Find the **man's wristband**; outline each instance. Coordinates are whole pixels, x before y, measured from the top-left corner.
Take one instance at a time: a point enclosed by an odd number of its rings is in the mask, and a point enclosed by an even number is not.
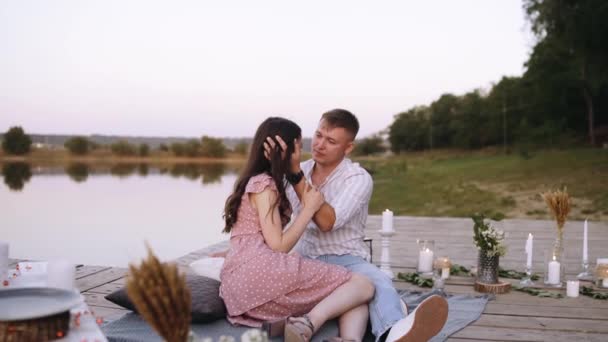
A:
[[[294,185],[298,184],[302,179],[304,176],[304,174],[302,170],[301,170],[297,173],[287,173],[286,176],[287,181],[291,184]]]

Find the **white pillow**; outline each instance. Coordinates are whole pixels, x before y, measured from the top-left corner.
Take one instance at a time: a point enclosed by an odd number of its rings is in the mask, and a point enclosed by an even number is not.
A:
[[[220,272],[224,262],[225,258],[217,257],[206,257],[190,263],[190,268],[198,275],[203,276],[214,279],[220,282]]]

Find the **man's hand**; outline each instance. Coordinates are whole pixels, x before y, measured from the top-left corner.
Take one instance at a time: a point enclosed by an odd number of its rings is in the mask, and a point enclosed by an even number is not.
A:
[[[276,146],[275,139],[281,149],[281,156],[283,160],[286,156],[285,154],[287,149],[287,145],[280,136],[276,135],[274,140],[272,137],[267,137],[264,143],[264,154],[267,159],[270,159],[270,153]],[[290,169],[291,173],[298,173],[301,169],[300,170],[301,147],[301,143],[298,142],[298,139],[294,139],[294,151],[291,156],[290,165],[291,165]]]

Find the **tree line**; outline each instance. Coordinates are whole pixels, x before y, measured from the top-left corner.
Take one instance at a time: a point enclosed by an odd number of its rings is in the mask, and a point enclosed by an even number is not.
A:
[[[523,4],[527,19],[536,38],[536,42],[525,65],[524,75],[516,77],[504,77],[487,91],[475,90],[462,95],[444,94],[428,105],[416,106],[396,115],[388,130],[390,145],[393,152],[439,148],[458,148],[473,149],[491,146],[559,146],[585,143],[595,146],[608,140],[608,4],[602,0],[525,0]]]
[[[156,152],[161,153],[172,154],[179,157],[196,157],[225,158],[230,150],[226,147],[221,138],[217,138],[204,136],[200,139],[191,139],[183,143],[176,142],[169,145],[164,144],[160,144]],[[121,156],[137,156],[144,157],[148,156],[153,152],[149,145],[144,143],[140,144],[132,144],[125,140],[120,140],[107,146],[103,146],[92,141],[83,136],[76,136],[69,139],[64,143],[64,147],[73,155],[82,156],[87,155],[91,152],[103,148],[109,149],[114,155]],[[32,141],[31,137],[19,126],[11,127],[3,136],[2,147],[5,153],[13,155],[23,155],[27,154],[31,151]],[[248,144],[245,142],[240,142],[233,148],[231,152],[242,155],[248,154]]]

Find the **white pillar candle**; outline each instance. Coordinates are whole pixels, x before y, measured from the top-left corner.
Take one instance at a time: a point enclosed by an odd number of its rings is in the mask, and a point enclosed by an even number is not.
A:
[[[549,262],[548,267],[548,283],[551,284],[555,285],[560,284],[560,266],[561,266],[559,262],[555,260],[553,260]]]
[[[450,275],[450,268],[442,268],[442,273],[441,278],[444,279],[448,279]]]
[[[427,273],[432,272],[432,271],[434,252],[427,248],[424,250],[420,251],[419,255],[418,266],[418,271],[422,273]]]
[[[47,268],[47,287],[59,288],[69,290],[74,290],[75,274],[75,265],[71,263],[66,260],[54,260],[49,262]]]
[[[583,246],[583,261],[587,262],[588,260],[588,227],[587,218],[584,223],[584,227]]]
[[[602,282],[602,287],[607,288],[608,288],[608,278],[604,278]]]
[[[526,242],[525,249],[527,256],[526,267],[531,270],[532,266],[533,244],[533,235],[529,232],[528,238]]]
[[[575,298],[578,297],[579,293],[579,281],[577,280],[568,280],[567,283],[567,296]]]
[[[0,241],[0,277],[1,277],[5,276],[7,271],[8,271],[9,259],[9,245],[8,243],[4,241]]]
[[[389,232],[393,231],[393,212],[388,209],[386,209],[382,214],[382,231]]]

